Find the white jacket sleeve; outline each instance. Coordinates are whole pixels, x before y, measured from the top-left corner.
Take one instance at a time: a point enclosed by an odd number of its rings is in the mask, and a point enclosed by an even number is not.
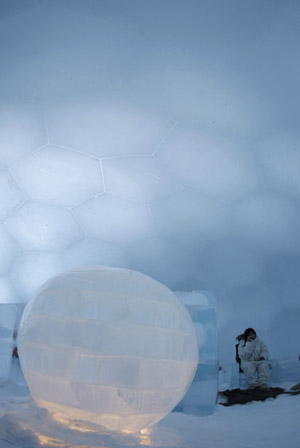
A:
[[[266,344],[263,344],[265,343],[261,341],[261,347],[260,356],[264,357],[266,361],[267,360],[269,359],[269,354]]]
[[[255,339],[254,341],[250,341],[244,342],[246,341],[242,340],[239,345],[238,350],[239,356],[242,361],[246,361],[251,359],[255,346]]]

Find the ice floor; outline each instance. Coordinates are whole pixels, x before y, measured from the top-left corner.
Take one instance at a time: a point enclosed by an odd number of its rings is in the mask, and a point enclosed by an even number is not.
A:
[[[56,447],[63,448],[111,448],[152,446],[158,448],[264,448],[298,448],[300,433],[299,421],[300,413],[300,395],[296,396],[283,395],[265,402],[254,402],[244,405],[237,405],[230,407],[216,406],[216,410],[212,415],[200,417],[174,412],[170,414],[147,433],[127,436],[96,431],[91,428],[91,432],[86,432],[87,427],[75,426],[67,429],[62,423],[54,422],[48,413],[37,408],[33,402],[26,386],[13,384],[8,382],[0,386],[0,448],[35,448],[39,447],[50,448]],[[281,386],[288,388],[292,385],[287,383]]]

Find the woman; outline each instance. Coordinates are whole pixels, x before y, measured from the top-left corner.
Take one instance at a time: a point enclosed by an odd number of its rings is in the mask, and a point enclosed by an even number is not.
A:
[[[241,360],[241,367],[244,372],[247,385],[249,389],[252,389],[258,387],[262,389],[268,388],[269,376],[269,364],[268,360],[269,356],[268,350],[263,341],[258,338],[254,329],[252,328],[247,328],[241,338],[238,348],[238,353]]]

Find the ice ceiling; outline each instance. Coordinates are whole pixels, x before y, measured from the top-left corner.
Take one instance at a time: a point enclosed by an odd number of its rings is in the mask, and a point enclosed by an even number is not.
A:
[[[300,5],[298,1],[194,0],[135,0],[0,0],[0,298],[2,302],[26,302],[48,278],[66,269],[96,264],[131,268],[147,274],[176,290],[206,289],[212,291],[218,299],[221,349],[245,326],[254,326],[270,340],[271,349],[286,352],[289,338],[289,354],[298,353],[300,306],[300,177],[299,78]]]

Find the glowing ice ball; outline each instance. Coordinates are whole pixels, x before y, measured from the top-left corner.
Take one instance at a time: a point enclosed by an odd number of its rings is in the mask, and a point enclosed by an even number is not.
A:
[[[29,388],[37,404],[60,418],[96,423],[110,430],[136,432],[157,422],[170,412],[185,394],[194,376],[198,360],[197,342],[192,321],[186,309],[167,287],[147,276],[131,270],[99,267],[89,269],[69,271],[49,280],[26,306],[20,325],[19,338],[19,349],[22,368]]]

